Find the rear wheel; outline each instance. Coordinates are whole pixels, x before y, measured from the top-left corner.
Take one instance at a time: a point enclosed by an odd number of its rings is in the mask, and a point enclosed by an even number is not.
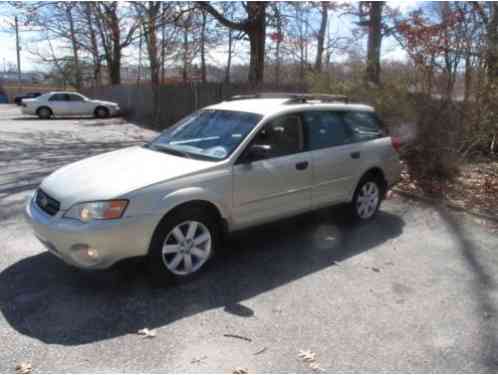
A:
[[[53,114],[50,108],[46,107],[42,107],[38,109],[36,113],[40,119],[49,119]]]
[[[95,110],[95,117],[100,118],[105,118],[109,117],[109,111],[107,108],[103,107],[97,107]]]
[[[374,176],[365,176],[358,185],[354,195],[351,207],[354,218],[360,221],[366,221],[374,217],[378,210],[383,197],[383,186],[380,182],[378,177]]]
[[[208,260],[214,255],[219,239],[219,224],[217,219],[201,208],[189,207],[168,216],[160,223],[153,237],[148,259],[149,267],[155,282],[160,285],[166,285],[172,282],[188,280],[203,270]]]

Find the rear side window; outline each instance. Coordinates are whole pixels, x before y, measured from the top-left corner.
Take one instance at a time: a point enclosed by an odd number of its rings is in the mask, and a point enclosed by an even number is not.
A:
[[[341,112],[313,111],[303,113],[303,116],[308,141],[309,149],[314,150],[347,144],[352,142],[352,133],[343,120]]]
[[[50,97],[49,101],[68,101],[68,97],[67,94],[55,94]]]
[[[71,101],[83,101],[83,97],[79,96],[81,95],[71,94],[67,94],[68,100]]]
[[[348,111],[343,113],[343,117],[344,121],[350,130],[352,134],[352,142],[359,142],[378,138],[382,136],[383,132],[381,131],[380,122],[376,114],[372,112],[360,111]]]

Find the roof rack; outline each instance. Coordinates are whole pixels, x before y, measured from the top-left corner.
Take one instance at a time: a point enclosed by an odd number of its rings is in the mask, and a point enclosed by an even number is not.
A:
[[[342,95],[336,95],[316,93],[317,94],[301,93],[257,93],[259,94],[254,94],[238,95],[230,97],[228,100],[229,101],[251,99],[289,99],[283,103],[286,104],[300,104],[307,103],[311,101],[326,102],[340,102],[349,103],[349,97]]]

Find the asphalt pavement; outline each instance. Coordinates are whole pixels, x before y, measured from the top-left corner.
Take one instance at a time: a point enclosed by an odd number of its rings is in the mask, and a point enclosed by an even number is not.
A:
[[[145,271],[139,265],[120,270],[85,272],[69,267],[47,252],[31,233],[22,216],[23,203],[45,175],[62,165],[91,155],[145,142],[156,134],[120,120],[70,119],[39,120],[22,116],[16,106],[0,105],[0,372],[13,372],[20,362],[31,363],[34,372],[230,372],[237,367],[253,372],[368,371],[469,372],[498,371],[498,236],[491,223],[463,214],[395,197],[386,200],[378,216],[367,225],[355,225],[344,221],[344,208],[331,208],[242,232],[232,237],[204,273],[190,283],[162,289],[152,287]],[[153,331],[155,336],[149,337],[137,334],[143,327]]]

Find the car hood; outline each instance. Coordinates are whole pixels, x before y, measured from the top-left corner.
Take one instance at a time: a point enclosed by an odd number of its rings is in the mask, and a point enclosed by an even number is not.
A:
[[[152,150],[138,146],[134,146],[84,159],[61,168],[45,178],[40,186],[47,194],[60,201],[62,209],[67,209],[76,203],[83,202],[112,199],[127,193],[156,183],[181,177],[213,167],[213,162],[186,158]]]

